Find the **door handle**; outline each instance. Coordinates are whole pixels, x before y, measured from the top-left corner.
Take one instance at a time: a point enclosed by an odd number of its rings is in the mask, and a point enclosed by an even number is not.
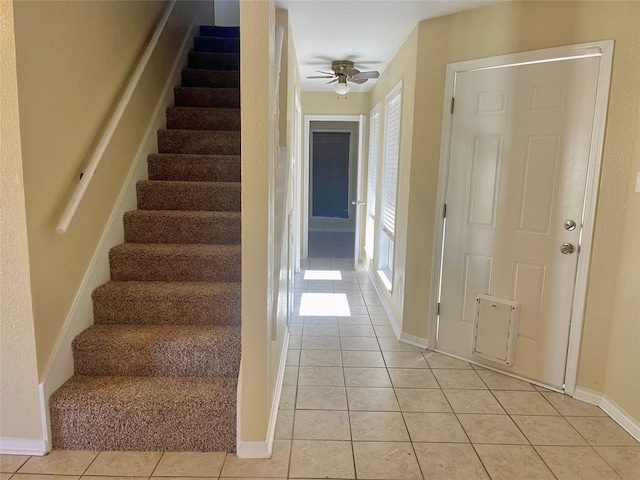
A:
[[[575,250],[575,248],[573,244],[569,243],[563,243],[560,248],[560,252],[563,254],[568,255],[572,254]]]
[[[360,200],[354,200],[350,203],[352,203],[352,205],[361,206],[365,205],[365,202]]]

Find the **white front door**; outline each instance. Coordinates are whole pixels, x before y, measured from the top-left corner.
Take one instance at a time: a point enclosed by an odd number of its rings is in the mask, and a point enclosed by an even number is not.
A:
[[[520,318],[514,361],[510,366],[487,364],[556,388],[563,387],[580,239],[598,79],[600,57],[594,56],[457,72],[455,78],[455,105],[452,117],[446,195],[446,216],[437,343],[437,349],[482,363],[487,361],[472,355],[473,331],[476,297],[483,294],[520,302]]]

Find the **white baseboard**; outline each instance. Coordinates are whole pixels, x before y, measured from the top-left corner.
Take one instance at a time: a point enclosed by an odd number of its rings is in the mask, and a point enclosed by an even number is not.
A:
[[[362,262],[368,274],[383,308],[397,339],[400,340],[402,333],[400,325],[397,319],[393,313],[390,306],[387,301],[385,296],[381,294],[378,282],[377,274],[371,267],[371,261],[365,256]]]
[[[271,457],[271,453],[268,447],[268,441],[247,442],[239,441],[237,445],[237,457],[245,459],[252,459],[269,458]]]
[[[399,341],[425,350],[428,348],[428,343],[427,339],[408,334],[403,332],[400,336]]]
[[[148,154],[157,152],[156,130],[166,128],[165,108],[173,105],[174,99],[173,87],[180,83],[181,68],[186,64],[191,40],[198,31],[195,18],[183,40],[182,47],[175,60],[169,77],[159,98],[152,116],[133,163],[128,173],[102,235],[66,318],[42,377],[42,381],[39,386],[41,407],[43,415],[45,446],[51,445],[51,437],[48,402],[51,394],[73,375],[73,361],[71,345],[73,338],[93,323],[93,306],[91,295],[93,290],[110,280],[110,272],[108,254],[110,249],[124,241],[124,233],[123,216],[126,211],[135,210],[137,206],[136,189],[137,182],[148,178],[146,161]]]
[[[272,405],[266,439],[268,452],[271,454],[272,450],[278,416],[279,407],[282,389],[283,385],[290,334],[287,327],[285,334],[280,356],[279,367],[275,385],[275,389],[272,400]]]
[[[583,387],[577,386],[574,393],[574,398],[600,407],[606,413],[617,423],[633,437],[640,442],[640,422],[634,418],[608,397],[603,394]]]
[[[43,456],[49,451],[47,443],[43,440],[39,440],[19,438],[0,437],[0,454],[13,455],[20,455]]]

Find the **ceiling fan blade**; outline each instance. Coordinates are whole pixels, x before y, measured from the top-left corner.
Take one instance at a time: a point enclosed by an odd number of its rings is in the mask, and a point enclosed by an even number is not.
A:
[[[363,79],[372,79],[379,78],[380,75],[378,71],[367,71],[365,72],[359,72],[357,75],[358,78]]]
[[[305,78],[310,79],[321,79],[330,78],[332,79],[336,76],[332,75],[326,75],[324,76],[308,76]]]
[[[361,84],[362,84],[368,81],[368,79],[366,78],[359,78],[359,76],[357,77],[348,77],[348,81],[352,83]]]
[[[329,84],[330,84],[338,82],[338,80],[340,79],[336,78],[328,82],[326,83]]]
[[[345,67],[344,72],[347,76],[355,76],[361,73],[360,72],[360,71],[354,68],[346,68]]]
[[[333,72],[328,72],[317,70],[316,71],[316,72],[324,74],[329,75],[335,76],[335,73]]]

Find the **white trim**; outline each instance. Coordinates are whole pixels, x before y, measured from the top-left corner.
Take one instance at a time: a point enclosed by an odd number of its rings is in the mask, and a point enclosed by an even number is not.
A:
[[[362,232],[364,223],[363,216],[366,222],[366,207],[365,203],[358,203],[365,201],[364,197],[363,182],[364,176],[365,146],[366,124],[366,115],[359,115],[358,142],[358,149],[356,162],[357,166],[357,173],[355,199],[357,203],[354,208],[355,220],[354,257],[354,265],[358,265],[360,261],[361,255],[363,248],[363,237]]]
[[[271,454],[268,447],[268,443],[265,441],[258,441],[248,442],[238,441],[237,448],[237,457],[244,459],[263,459],[270,458]]]
[[[428,349],[428,344],[426,339],[402,332],[399,339],[400,342],[413,346],[423,349]]]
[[[268,426],[266,439],[268,452],[271,454],[272,450],[278,416],[278,412],[283,384],[290,336],[288,326],[285,331],[284,339],[281,352],[278,371],[275,384],[275,390],[272,399],[272,407]]]
[[[608,40],[597,42],[565,46],[447,64],[443,114],[443,120],[437,202],[436,207],[436,222],[434,230],[434,248],[432,256],[432,265],[437,266],[432,269],[429,322],[429,348],[435,349],[437,344],[436,334],[438,320],[436,310],[439,297],[440,263],[443,246],[442,242],[444,222],[441,214],[446,196],[452,117],[450,109],[450,103],[455,87],[455,73],[463,71],[484,69],[573,58],[601,56],[595,108],[584,205],[582,239],[578,261],[568,345],[565,378],[565,392],[570,395],[574,393],[576,382],[590,265],[592,241],[604,140],[613,54],[614,40]]]
[[[46,414],[45,442],[50,443],[48,404],[51,394],[73,375],[73,361],[71,343],[74,337],[93,323],[93,306],[91,296],[92,291],[109,280],[110,274],[108,255],[110,249],[124,241],[124,233],[123,216],[125,211],[137,209],[136,182],[147,178],[147,154],[157,152],[157,141],[155,133],[166,126],[165,109],[173,104],[173,86],[180,83],[181,70],[186,61],[190,46],[190,42],[197,30],[197,19],[194,18],[185,36],[177,57],[174,62],[171,73],[166,82],[133,163],[124,182],[93,256],[86,271],[44,371],[41,384],[39,385],[41,406]]]
[[[378,297],[392,327],[395,335],[398,340],[401,340],[402,331],[399,323],[390,306],[387,301],[386,297],[381,294],[377,281],[378,277],[378,271],[372,268],[372,262],[366,260],[363,264],[370,278]]]
[[[309,115],[304,115],[304,147],[303,164],[301,170],[302,177],[301,179],[302,183],[300,192],[302,205],[300,214],[302,222],[300,253],[300,258],[305,260],[308,256],[308,242],[309,220],[309,197],[310,187],[309,183],[310,161],[310,123],[314,121],[329,122],[356,122],[360,123],[362,115],[325,115],[311,114]],[[359,171],[357,175],[361,176],[362,172]],[[359,151],[359,155],[363,154]]]
[[[576,386],[573,397],[578,400],[581,400],[594,405],[598,406],[635,439],[640,442],[640,422],[634,418],[606,395],[600,393],[580,386]]]
[[[593,405],[600,406],[600,403],[603,397],[603,394],[590,389],[584,387],[576,386],[574,393],[573,398],[580,400]]]
[[[90,182],[101,161],[104,154],[136,89],[141,78],[169,19],[177,0],[171,0],[167,6],[132,75],[128,82],[122,95],[110,119],[77,184],[73,194],[62,215],[56,228],[57,233],[65,234],[82,200]]]
[[[6,437],[0,437],[0,454],[7,455],[25,455],[42,456],[46,454],[50,450],[48,450],[46,441],[42,440]]]

